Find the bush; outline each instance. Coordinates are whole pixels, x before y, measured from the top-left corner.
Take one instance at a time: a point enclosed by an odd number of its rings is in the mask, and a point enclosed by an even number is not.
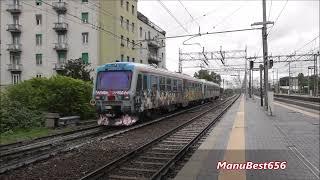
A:
[[[0,114],[0,133],[9,132],[16,129],[24,129],[32,127],[39,127],[43,126],[44,122],[44,118],[43,113],[37,110],[32,110],[27,107],[23,105],[18,101],[14,101],[10,100],[9,99],[6,94],[0,94],[0,107],[1,105]]]
[[[12,101],[21,103],[21,105],[26,107],[31,110],[38,111],[54,112],[58,113],[62,116],[76,115],[80,115],[82,119],[94,117],[95,113],[94,109],[89,103],[91,98],[92,88],[92,83],[63,76],[54,76],[48,79],[46,78],[34,78],[30,80],[25,81],[17,85],[9,87],[7,91],[8,98]]]

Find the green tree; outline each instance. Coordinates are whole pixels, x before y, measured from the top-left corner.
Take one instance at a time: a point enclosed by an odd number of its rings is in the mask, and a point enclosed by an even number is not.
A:
[[[301,92],[302,91],[303,93],[303,89],[306,84],[307,86],[307,83],[306,78],[305,78],[303,73],[299,73],[298,76],[298,81],[299,91]]]
[[[199,79],[204,79],[208,81],[214,82],[220,85],[221,83],[221,77],[218,73],[217,75],[215,72],[208,73],[210,72],[207,70],[199,70],[199,71],[194,73],[194,77],[198,78]]]
[[[71,77],[75,79],[80,79],[86,81],[92,81],[90,74],[93,70],[94,69],[90,68],[90,64],[83,62],[81,58],[77,59],[72,59],[67,61],[63,70],[59,71],[58,74],[64,76]]]

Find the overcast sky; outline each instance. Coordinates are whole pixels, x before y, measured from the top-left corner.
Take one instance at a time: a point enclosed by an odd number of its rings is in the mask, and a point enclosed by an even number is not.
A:
[[[168,36],[199,33],[199,23],[201,33],[238,29],[251,28],[252,23],[262,21],[262,0],[240,1],[199,1],[181,0],[182,4],[176,0],[163,0],[161,1],[170,11],[183,26],[182,28],[167,11],[163,7],[158,0],[140,0],[138,6],[138,10],[147,16],[152,21],[166,31]],[[319,50],[319,1],[314,1],[306,0],[302,1],[284,0],[267,0],[267,16],[269,21],[276,21],[268,37],[268,45],[269,51],[272,55],[285,54],[292,54],[295,50],[300,49],[299,53],[303,53],[308,52],[313,49]],[[199,43],[204,47],[206,51],[211,51],[219,50],[221,45],[223,50],[244,50],[247,45],[248,56],[262,55],[261,29],[254,31],[250,31],[202,36],[192,39],[187,43]],[[184,52],[193,51],[202,51],[198,45],[188,46],[184,46],[183,43],[187,38],[179,38],[175,39],[166,39],[166,54],[167,68],[171,71],[178,71],[178,52],[180,47]],[[300,71],[306,73],[307,63],[295,63],[292,67],[295,76]],[[279,77],[288,75],[288,66],[285,64],[278,64],[274,67],[279,69]],[[244,60],[229,60],[226,64],[244,64]],[[210,66],[214,68],[221,68],[221,62],[211,62]],[[196,69],[184,69],[184,72],[192,75]],[[222,77],[231,81],[236,77],[231,77],[230,74]],[[317,39],[304,47],[302,46],[318,36]],[[270,78],[272,78],[272,70],[270,70]],[[254,74],[254,78],[258,78],[258,74]],[[270,30],[272,25],[268,25]],[[279,15],[282,9],[283,10],[280,16]],[[188,67],[188,64],[183,65]],[[193,22],[192,16],[195,20]]]

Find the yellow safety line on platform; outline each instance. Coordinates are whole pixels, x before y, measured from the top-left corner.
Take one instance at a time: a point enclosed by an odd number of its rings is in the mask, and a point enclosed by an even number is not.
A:
[[[245,133],[244,102],[244,97],[242,96],[240,103],[239,109],[236,115],[232,130],[231,130],[228,142],[227,148],[225,152],[224,160],[222,160],[228,163],[245,163]],[[219,180],[231,180],[235,179],[240,180],[246,180],[246,171],[244,170],[220,170],[219,175]]]
[[[308,112],[294,107],[285,105],[286,104],[275,102],[273,102],[274,104],[288,109],[304,114],[308,116],[313,117],[319,119],[319,114]]]

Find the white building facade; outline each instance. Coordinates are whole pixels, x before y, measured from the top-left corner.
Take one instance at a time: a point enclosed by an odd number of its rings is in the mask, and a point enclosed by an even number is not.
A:
[[[159,67],[164,68],[166,68],[166,64],[165,43],[165,38],[166,32],[152,22],[145,16],[141,13],[137,11],[138,25],[138,38],[141,43],[138,55],[138,60],[140,60],[140,63],[149,64],[155,64]]]
[[[49,77],[62,69],[66,60],[82,58],[82,60],[96,67],[98,63],[98,31],[89,24],[97,24],[97,17],[99,12],[98,7],[93,5],[97,0],[89,0],[93,3],[90,3],[86,0],[72,1],[50,0],[43,1],[33,0],[0,0],[1,14],[1,64],[0,68],[1,72],[1,86],[13,84],[35,77]]]
[[[67,60],[81,58],[93,68],[103,63],[99,57],[102,50],[100,41],[107,41],[101,35],[99,27],[101,26],[102,18],[101,13],[107,15],[107,10],[101,8],[101,0],[0,0],[0,43],[1,48],[0,55],[0,87],[18,83],[21,81],[30,79],[34,77],[49,77],[56,74],[65,67],[64,65]],[[137,56],[135,62],[147,64],[155,64],[164,69],[166,64],[165,57],[165,32],[138,11],[136,17],[137,18],[135,43],[141,41],[134,48],[137,52]],[[113,32],[111,27],[108,31]],[[114,26],[118,25],[119,20]]]

